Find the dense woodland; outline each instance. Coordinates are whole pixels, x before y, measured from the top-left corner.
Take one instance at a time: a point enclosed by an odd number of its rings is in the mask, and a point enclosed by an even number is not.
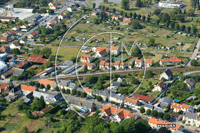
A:
[[[22,8],[26,8],[26,7],[30,8],[34,8],[36,4],[37,5],[40,7],[45,7],[49,5],[47,4],[51,2],[54,0],[19,0],[19,2],[18,2],[13,6],[15,7]]]

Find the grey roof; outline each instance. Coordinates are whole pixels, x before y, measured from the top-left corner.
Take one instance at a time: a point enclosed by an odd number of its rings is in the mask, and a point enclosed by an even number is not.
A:
[[[41,15],[37,13],[35,13],[35,14],[27,18],[24,19],[27,20],[29,22],[31,22],[37,20],[40,16],[41,18]]]
[[[32,100],[30,99],[25,97],[23,100],[25,103],[28,103]]]
[[[197,119],[198,117],[199,116],[195,113],[187,112],[186,111],[183,115],[186,117],[193,119]]]
[[[68,87],[68,88],[73,89],[74,89],[78,86],[76,84],[71,82]]]
[[[80,106],[92,109],[94,104],[96,103],[91,102],[93,101],[83,100],[71,97],[66,97],[69,103],[72,104],[79,106]]]
[[[68,81],[62,80],[60,80],[58,84],[58,85],[62,86],[66,86],[67,87],[68,86],[70,82],[67,80]]]
[[[53,103],[60,99],[61,97],[62,99],[62,96],[60,92],[59,94],[53,93],[55,94],[51,93],[50,95],[50,93],[35,91],[33,91],[33,96],[37,98],[41,98],[39,97],[43,96],[45,101],[47,101],[51,103]]]
[[[153,105],[149,104],[145,104],[142,106],[153,109],[155,107]]]
[[[154,105],[154,110],[158,111],[159,112],[165,112],[162,108],[156,107]]]
[[[122,82],[118,82],[112,81],[111,86],[113,86],[120,87],[121,83]]]
[[[166,102],[161,102],[160,105],[161,108],[168,108],[170,104]]]
[[[83,89],[79,87],[78,86],[77,91],[83,92]]]
[[[73,65],[73,61],[69,61],[67,60],[63,63],[64,62],[59,63],[59,66],[62,66],[69,67]]]
[[[168,68],[165,72],[168,76],[172,76],[172,71],[169,69]]]
[[[192,87],[194,87],[196,83],[196,81],[192,78],[187,79],[185,80],[188,85]]]
[[[126,97],[118,94],[112,93],[111,93],[111,97],[122,100],[126,99],[124,98]]]
[[[173,102],[173,98],[169,97],[163,97],[165,98],[161,98],[160,101],[161,102],[165,102],[171,104]]]
[[[24,69],[15,68],[13,74],[14,75],[19,76],[20,74],[21,76],[24,71]]]
[[[104,91],[94,90],[93,88],[93,94],[99,95],[102,96],[107,96],[107,93]]]

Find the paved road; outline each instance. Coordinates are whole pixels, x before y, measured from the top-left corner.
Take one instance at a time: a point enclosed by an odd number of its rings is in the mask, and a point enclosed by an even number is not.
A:
[[[191,71],[193,72],[188,72],[182,74],[185,76],[196,73],[199,73],[200,71]]]
[[[197,55],[200,45],[200,38],[197,43],[196,48],[193,53],[193,54],[189,60],[185,65],[188,66],[192,65],[191,64],[191,60],[195,59]]]

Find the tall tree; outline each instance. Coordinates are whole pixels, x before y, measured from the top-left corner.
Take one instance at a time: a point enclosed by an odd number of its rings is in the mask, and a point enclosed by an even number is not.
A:
[[[121,4],[122,8],[122,9],[127,10],[129,10],[129,0],[122,0]]]
[[[142,5],[142,1],[140,0],[136,0],[135,6],[137,7],[141,7]]]

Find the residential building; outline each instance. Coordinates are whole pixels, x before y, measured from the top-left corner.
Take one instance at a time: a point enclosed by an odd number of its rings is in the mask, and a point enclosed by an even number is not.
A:
[[[131,98],[126,97],[124,101],[124,105],[128,105],[130,107],[134,107],[140,105],[140,103],[137,99]]]
[[[18,20],[18,17],[8,17],[0,16],[0,19],[3,23],[5,21],[9,22],[10,20],[14,22]]]
[[[20,85],[19,85],[17,86],[16,86],[9,91],[9,94],[4,98],[8,101],[11,101],[16,99],[22,96],[22,93]]]
[[[45,87],[46,89],[48,84],[50,85],[50,89],[52,90],[56,90],[55,89],[57,85],[55,84],[57,83],[51,80],[45,79],[41,79],[38,81],[41,85],[42,83]]]
[[[110,101],[114,101],[113,102],[121,104],[124,103],[125,96],[124,96],[120,94],[111,93],[110,97],[108,97]]]
[[[109,12],[105,12],[105,13],[109,18],[111,15],[111,13]]]
[[[115,46],[112,46],[110,50],[111,54],[114,55],[118,55],[120,52],[120,48]]]
[[[91,89],[84,87],[84,89],[83,89],[85,92],[91,96],[92,96],[93,89]]]
[[[0,84],[0,93],[1,93],[8,90],[9,89],[9,85],[7,84]]]
[[[19,49],[20,51],[21,47],[18,41],[16,41],[10,45],[10,49]]]
[[[37,22],[38,19],[42,17],[41,16],[39,13],[35,13],[35,14],[29,17],[24,19],[25,20],[29,23],[32,23]]]
[[[21,84],[21,89],[24,95],[26,95],[30,93],[30,92],[37,91],[37,88],[32,86],[24,85],[26,84]]]
[[[92,11],[91,14],[93,16],[98,16],[99,15],[101,11],[100,10],[96,10],[96,9]]]
[[[5,45],[1,45],[0,49],[0,53],[5,53],[3,52],[9,53],[11,51],[9,47]]]
[[[106,49],[101,50],[103,51],[97,51],[96,53],[96,57],[100,58],[98,57],[104,57],[107,51],[106,50]]]
[[[174,8],[178,7],[179,8],[183,8],[184,7],[184,3],[180,2],[176,2],[164,1],[160,1],[158,4],[159,7],[168,8]]]
[[[42,55],[30,55],[30,56],[25,58],[25,60],[30,62],[38,64],[42,64],[48,61],[49,61],[49,59],[45,59]]]
[[[67,80],[60,80],[58,84],[58,87],[62,89],[65,88],[63,89],[68,89],[68,87],[71,82],[70,80],[65,81]]]
[[[67,11],[72,12],[77,10],[79,8],[75,5],[71,5],[73,6],[67,8]]]
[[[33,91],[33,97],[36,98],[41,98],[42,95],[44,98],[44,100],[46,104],[50,104],[51,103],[56,104],[63,100],[61,93],[56,94],[58,93],[50,93],[37,91]]]
[[[106,91],[102,91],[93,89],[92,94],[97,96],[101,96],[103,100],[103,101],[107,101],[108,99],[108,93]]]
[[[74,83],[70,82],[68,87],[66,88],[68,89],[72,92],[73,89],[77,89],[78,86]]]
[[[182,111],[185,112],[194,112],[194,108],[192,106],[184,104],[180,104],[173,102],[171,105],[171,107],[175,113],[176,112]]]
[[[158,82],[155,86],[154,84],[154,89],[152,90],[153,92],[156,91],[161,91],[166,88],[166,84],[162,81]]]
[[[123,18],[123,21],[119,23],[121,24],[119,25],[130,25],[132,21],[131,18]]]
[[[115,69],[119,70],[120,69],[125,69],[125,63],[124,63],[120,61],[117,61],[117,59],[114,63],[114,65]]]
[[[54,108],[53,106],[49,105],[49,106],[45,108],[40,111],[34,111],[33,110],[32,115],[40,116],[43,115],[47,112]]]
[[[133,63],[135,63],[135,59],[133,59],[127,64],[132,67]]]
[[[2,74],[6,72],[7,70],[8,69],[6,64],[4,63],[6,62],[0,61],[0,74]]]
[[[34,31],[35,32],[30,33],[28,36],[29,39],[34,39],[39,37],[39,34],[38,33]]]
[[[18,76],[22,75],[24,71],[24,69],[16,68],[14,68],[14,70],[13,75]]]
[[[154,118],[150,118],[148,121],[148,123],[151,127],[153,129],[158,129],[158,128],[166,125],[168,129],[169,129],[173,132],[178,131],[183,131],[183,128],[179,125],[175,125],[177,124],[173,125],[172,123],[167,122]]]
[[[13,73],[14,72],[14,69],[11,69],[11,70],[7,71],[7,66],[5,65],[5,68],[2,69],[6,70],[6,71],[2,72],[3,74],[1,76],[2,79],[6,79],[7,77],[11,76]],[[0,71],[3,71],[1,70],[1,65],[0,65]],[[0,62],[1,63],[1,62]],[[7,71],[7,72],[6,71]],[[5,72],[5,73],[4,73]]]
[[[198,114],[189,112],[185,112],[184,111],[182,120],[185,120],[185,124],[189,124],[190,126],[194,126],[194,124],[197,128],[198,127],[200,126],[200,118]]]
[[[18,26],[14,26],[16,27],[12,28],[12,30],[17,31],[21,30],[20,29],[20,27]]]
[[[138,94],[133,98],[139,100],[141,102],[145,102],[149,103],[154,99],[151,97],[146,96]]]
[[[8,42],[8,38],[6,37],[1,37],[1,42],[3,42],[7,43]]]
[[[29,25],[27,24],[23,24],[25,25],[20,26],[20,28],[25,29],[29,28]]]
[[[117,89],[121,86],[121,82],[112,81],[110,85],[110,87],[109,85],[107,89],[111,89],[116,91],[117,93]]]
[[[177,58],[167,58],[165,59],[161,59],[159,63],[161,65],[169,65],[173,63],[174,64],[180,64],[182,62],[181,59]]]
[[[113,19],[111,20],[119,20],[120,16],[118,15],[113,14],[111,18]]]
[[[95,68],[95,64],[93,63],[84,62],[83,65],[84,66],[86,66],[88,70],[93,70]]]
[[[166,71],[161,74],[159,79],[161,80],[163,78],[167,80],[171,80],[173,76],[173,74],[171,70],[170,69],[166,69]]]
[[[183,82],[187,84],[189,91],[193,91],[193,90],[195,87],[196,81],[192,78],[188,78],[190,79],[187,79]]]
[[[103,60],[101,60],[99,65],[99,69],[104,70],[109,70],[110,68],[110,63]]]
[[[87,54],[84,54],[82,55],[80,60],[82,61],[80,62],[86,62],[90,63],[93,59],[93,57],[92,56]]]
[[[100,118],[103,118],[101,119],[106,120],[108,122],[116,122],[121,123],[122,121],[127,119],[133,117],[136,119],[137,119],[137,116],[136,115],[131,113],[127,110],[116,108],[106,105],[105,105],[99,110],[103,111],[99,114]]]
[[[144,65],[145,67],[149,67],[153,66],[154,62],[154,60],[150,59],[145,59],[144,61]]]
[[[64,14],[60,14],[59,16],[58,14],[58,19],[62,19],[66,18],[66,15]]]
[[[163,98],[162,98],[159,100],[160,102],[159,106],[162,108],[168,109],[166,108],[170,107],[171,103],[172,105],[173,99],[174,98],[169,97],[165,97]]]
[[[137,59],[135,59],[135,67],[142,67],[144,63],[143,60]]]

